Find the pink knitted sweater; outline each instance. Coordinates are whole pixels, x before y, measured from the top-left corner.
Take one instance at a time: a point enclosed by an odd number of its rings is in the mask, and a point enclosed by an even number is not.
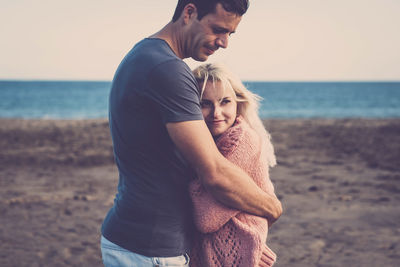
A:
[[[189,188],[194,208],[194,217],[196,225],[199,231],[196,235],[191,255],[190,267],[218,266],[233,267],[245,267],[258,266],[262,255],[269,258],[272,266],[276,259],[275,253],[267,247],[266,242],[268,231],[268,221],[264,218],[252,215],[228,208],[218,202],[204,189],[199,180],[195,179],[190,184]],[[234,125],[218,138],[216,144],[222,154],[229,160],[244,170],[253,178],[257,185],[265,191],[274,194],[274,189],[269,177],[269,157],[273,157],[272,162],[275,161],[272,145],[268,146],[273,151],[261,151],[261,139],[240,116]]]

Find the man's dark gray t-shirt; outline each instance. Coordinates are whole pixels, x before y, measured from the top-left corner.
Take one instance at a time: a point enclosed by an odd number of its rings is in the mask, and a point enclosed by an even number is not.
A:
[[[190,200],[187,188],[189,180],[193,173],[170,138],[166,129],[166,123],[203,119],[199,102],[200,95],[196,82],[189,68],[181,59],[177,57],[167,43],[160,39],[144,39],[131,50],[120,64],[113,80],[109,104],[109,122],[113,143],[115,159],[119,172],[118,192],[111,208],[102,225],[102,234],[109,240],[128,250],[147,256],[156,257],[165,257],[181,255],[189,251],[193,225]]]

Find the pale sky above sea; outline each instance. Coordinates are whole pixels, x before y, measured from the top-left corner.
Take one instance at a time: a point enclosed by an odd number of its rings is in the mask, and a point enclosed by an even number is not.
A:
[[[361,80],[400,80],[400,0],[253,0],[249,9],[235,33],[230,40],[228,49],[219,51],[208,60],[222,62],[227,65],[244,80],[282,81]],[[177,0],[35,0],[0,0],[0,79],[14,79],[111,80],[120,61],[135,43],[161,29],[172,17]],[[193,67],[200,63],[187,59],[188,64]]]

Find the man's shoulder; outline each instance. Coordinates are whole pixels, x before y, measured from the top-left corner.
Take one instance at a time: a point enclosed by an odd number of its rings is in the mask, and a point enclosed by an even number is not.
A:
[[[166,41],[161,39],[153,38],[146,38],[137,43],[128,54],[125,61],[129,65],[133,65],[143,70],[147,70],[147,72],[157,73],[157,75],[163,75],[164,72],[167,75],[171,75],[172,72],[175,75],[179,75],[180,73],[191,76],[191,71],[187,64],[181,59],[177,57]]]
[[[180,65],[185,62],[178,58],[175,54],[170,47],[167,42],[161,39],[151,38],[146,38],[137,43],[129,53],[130,56],[142,60],[146,60],[154,63],[155,64],[161,64],[165,62],[171,62],[171,64],[175,64]]]

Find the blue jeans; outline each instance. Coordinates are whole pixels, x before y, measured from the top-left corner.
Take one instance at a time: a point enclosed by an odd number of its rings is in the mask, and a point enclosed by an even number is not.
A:
[[[105,267],[147,267],[164,266],[189,267],[189,257],[187,254],[179,256],[173,257],[149,257],[138,254],[125,249],[115,244],[108,240],[103,236],[101,236],[101,248],[103,263]]]

